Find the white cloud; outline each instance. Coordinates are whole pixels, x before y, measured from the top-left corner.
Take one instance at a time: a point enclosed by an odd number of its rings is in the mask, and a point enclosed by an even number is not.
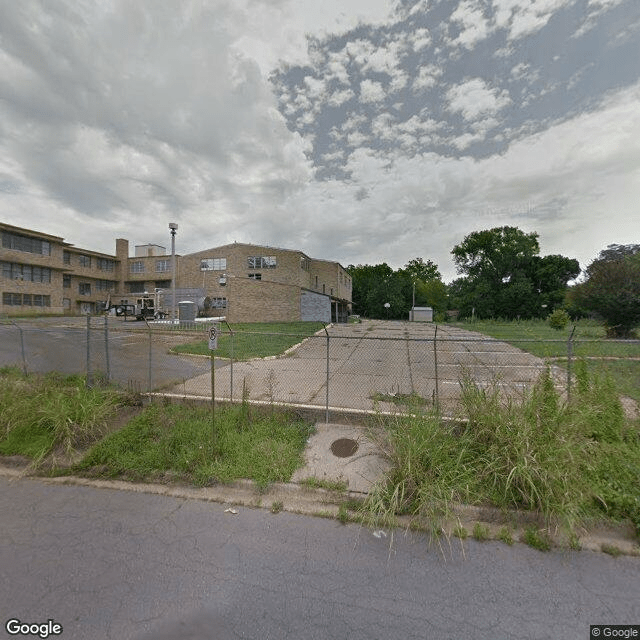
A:
[[[350,100],[356,94],[350,89],[343,89],[332,93],[328,100],[328,104],[332,106],[339,106]]]
[[[363,103],[373,103],[383,101],[386,95],[385,91],[381,83],[376,81],[372,81],[367,78],[360,83],[360,98]]]
[[[424,89],[432,88],[437,83],[437,79],[442,75],[442,69],[434,65],[428,64],[430,65],[422,65],[419,70],[417,75],[412,85],[413,93],[417,93]]]
[[[576,0],[493,0],[492,4],[495,12],[495,24],[501,28],[509,28],[509,39],[517,39],[536,32],[546,25],[553,14],[562,7],[573,4]]]
[[[468,49],[472,49],[477,43],[485,39],[491,32],[488,21],[484,16],[482,7],[477,0],[463,0],[458,6],[451,16],[452,21],[459,23],[462,27],[462,31],[453,43],[462,46]]]
[[[488,87],[482,78],[475,78],[466,81],[449,89],[446,94],[451,112],[460,112],[466,120],[474,120],[483,115],[497,113],[511,102],[507,90],[500,92],[496,89]]]

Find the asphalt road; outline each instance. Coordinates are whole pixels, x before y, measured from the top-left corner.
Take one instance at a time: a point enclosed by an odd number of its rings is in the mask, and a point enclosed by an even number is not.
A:
[[[56,371],[67,374],[86,373],[88,368],[93,372],[109,373],[111,380],[140,391],[162,388],[179,384],[193,377],[210,372],[210,361],[206,358],[199,358],[169,354],[169,349],[174,345],[204,338],[190,334],[185,335],[153,332],[151,343],[144,324],[111,320],[112,328],[105,334],[102,318],[93,318],[89,342],[89,359],[87,368],[87,331],[85,318],[51,319],[47,322],[31,323],[20,321],[20,329],[12,324],[0,325],[0,366],[13,365],[23,367],[22,344],[24,349],[27,371],[43,373]],[[216,366],[223,366],[226,362],[216,359]]]
[[[326,638],[373,639],[589,639],[589,624],[640,624],[640,559],[587,552],[539,552],[518,543],[511,548],[501,543],[466,541],[464,555],[456,545],[443,556],[419,535],[396,533],[391,550],[386,535],[332,520],[237,507],[238,514],[224,513],[228,505],[80,486],[51,485],[42,480],[0,478],[0,616],[4,629],[5,620],[18,619],[24,623],[41,623],[51,619],[63,627],[63,640],[143,639],[166,640],[253,638],[267,640]]]

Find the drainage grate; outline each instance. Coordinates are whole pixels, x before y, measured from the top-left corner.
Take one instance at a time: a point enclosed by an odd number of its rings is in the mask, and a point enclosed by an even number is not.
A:
[[[332,452],[336,457],[345,458],[354,455],[358,449],[358,442],[350,438],[340,438],[332,443],[330,448]]]

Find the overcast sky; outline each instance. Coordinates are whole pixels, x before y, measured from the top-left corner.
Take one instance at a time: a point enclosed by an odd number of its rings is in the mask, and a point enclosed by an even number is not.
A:
[[[448,282],[456,275],[449,251],[469,233],[505,224],[540,233],[541,255],[558,253],[578,259],[584,268],[608,243],[640,243],[640,2],[634,0],[75,0],[0,0],[0,221],[61,236],[78,246],[114,254],[116,237],[170,247],[169,222],[179,223],[176,251],[183,254],[235,241],[291,248],[346,265],[385,262],[397,269],[416,256],[435,261]]]

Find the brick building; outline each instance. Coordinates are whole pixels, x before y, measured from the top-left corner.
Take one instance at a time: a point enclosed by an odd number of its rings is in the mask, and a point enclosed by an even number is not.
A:
[[[2,295],[0,313],[10,315],[34,313],[68,314],[73,315],[100,312],[103,301],[131,301],[144,292],[162,291],[165,307],[170,310],[173,305],[172,294],[173,258],[159,245],[137,245],[131,257],[127,239],[117,239],[115,256],[75,247],[60,237],[0,223],[2,238],[0,261],[2,268]],[[351,277],[339,263],[311,258],[300,251],[241,243],[234,243],[176,257],[176,286],[178,302],[187,291],[209,315],[224,315],[229,322],[287,321],[300,320],[345,321],[351,307]]]

